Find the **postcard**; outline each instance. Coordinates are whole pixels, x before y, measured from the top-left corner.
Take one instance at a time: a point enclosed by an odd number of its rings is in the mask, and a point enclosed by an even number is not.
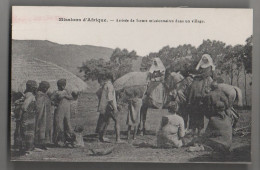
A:
[[[147,162],[170,163],[216,162],[225,163],[251,163],[252,81],[253,9],[181,8],[138,8],[116,7],[79,7],[37,6],[12,6],[11,70],[10,137],[11,161],[100,162]]]

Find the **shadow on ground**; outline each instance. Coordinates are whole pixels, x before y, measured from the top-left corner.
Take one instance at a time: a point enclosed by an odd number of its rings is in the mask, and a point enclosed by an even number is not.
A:
[[[207,154],[201,155],[197,157],[189,159],[190,162],[250,162],[251,160],[251,152],[250,154],[251,147],[248,145],[244,146],[235,148],[228,154],[221,153],[217,152],[214,152],[210,154]]]

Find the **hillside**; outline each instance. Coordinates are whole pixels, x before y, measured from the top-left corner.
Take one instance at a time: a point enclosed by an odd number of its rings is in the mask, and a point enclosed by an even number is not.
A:
[[[100,47],[88,45],[63,45],[44,40],[12,40],[12,58],[14,59],[19,56],[23,56],[27,58],[36,58],[45,61],[50,62],[62,67],[76,75],[81,77],[80,73],[79,73],[77,68],[81,66],[84,61],[94,58],[102,58],[108,61],[114,49],[104,47]]]

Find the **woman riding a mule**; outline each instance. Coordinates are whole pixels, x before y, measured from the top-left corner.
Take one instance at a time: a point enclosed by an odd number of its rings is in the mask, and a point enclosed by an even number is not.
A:
[[[192,82],[188,98],[188,103],[190,107],[190,129],[192,129],[194,133],[195,132],[197,128],[198,132],[198,135],[200,135],[201,131],[204,127],[204,115],[203,113],[205,112],[202,106],[202,100],[210,90],[210,86],[212,82],[216,77],[214,72],[215,70],[215,66],[211,57],[209,54],[203,54],[196,68],[197,73],[194,77],[193,84]]]

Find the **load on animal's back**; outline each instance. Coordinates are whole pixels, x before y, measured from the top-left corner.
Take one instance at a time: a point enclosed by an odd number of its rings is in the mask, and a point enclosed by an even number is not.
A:
[[[160,58],[153,58],[153,63],[149,70],[149,72],[131,72],[121,77],[114,82],[114,86],[118,94],[124,93],[125,90],[129,91],[130,90],[134,88],[140,89],[140,92],[143,98],[143,102],[150,107],[157,108],[162,108],[165,102],[166,94],[164,83],[165,68]]]

